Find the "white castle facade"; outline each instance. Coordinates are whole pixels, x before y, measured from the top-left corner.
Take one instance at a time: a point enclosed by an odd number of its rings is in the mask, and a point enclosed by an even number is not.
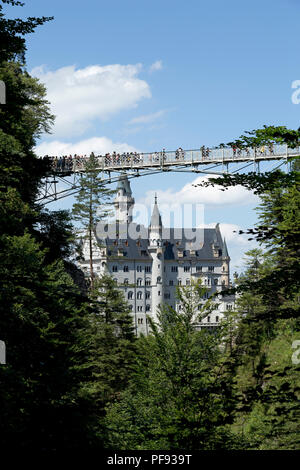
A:
[[[116,197],[114,203],[116,211],[116,221],[112,224],[107,224],[95,230],[93,261],[93,268],[96,275],[100,276],[105,273],[111,275],[124,295],[130,306],[137,334],[149,334],[149,315],[156,321],[159,304],[167,303],[179,312],[183,308],[176,296],[176,286],[186,286],[191,284],[193,280],[201,279],[203,286],[207,287],[202,304],[213,294],[221,291],[230,285],[229,272],[230,259],[225,241],[221,235],[219,224],[214,228],[197,229],[199,237],[195,236],[195,230],[181,230],[163,227],[156,197],[149,227],[133,223],[132,218],[134,200],[127,176],[123,175],[119,180]],[[234,309],[234,296],[226,297],[219,295],[215,301],[215,309],[199,323],[199,327],[213,328],[218,326],[226,311]],[[88,244],[85,240],[83,244],[83,260],[80,264],[81,269],[89,276],[89,255]]]

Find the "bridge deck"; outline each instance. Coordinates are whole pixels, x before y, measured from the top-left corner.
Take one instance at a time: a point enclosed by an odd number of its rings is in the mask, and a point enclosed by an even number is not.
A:
[[[284,145],[271,145],[258,148],[235,149],[226,147],[224,148],[205,148],[193,150],[161,151],[163,152],[146,153],[108,154],[104,156],[95,156],[99,163],[98,169],[104,171],[118,171],[130,169],[165,168],[180,166],[194,166],[212,164],[223,164],[247,162],[258,162],[262,161],[287,159],[300,156],[300,147],[292,149]],[[85,171],[85,165],[88,157],[75,156],[58,159],[51,158],[51,164],[53,172],[62,173],[80,173]]]

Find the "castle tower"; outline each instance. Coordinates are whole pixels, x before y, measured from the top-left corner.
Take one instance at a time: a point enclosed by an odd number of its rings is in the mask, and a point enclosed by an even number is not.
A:
[[[132,196],[132,192],[130,186],[126,173],[125,173],[119,177],[117,189],[117,195],[115,199],[114,204],[116,211],[116,221],[120,224],[128,224],[132,222],[132,212],[135,200]]]
[[[222,285],[228,287],[229,285],[229,275],[230,277],[229,268],[230,258],[229,256],[226,242],[224,237],[223,243],[222,256],[223,260],[222,273],[221,279]]]
[[[155,195],[155,201],[149,229],[149,243],[148,250],[152,259],[152,282],[151,280],[152,288],[152,317],[154,321],[157,321],[157,310],[159,305],[163,303],[164,295],[164,255],[163,251],[162,228],[162,222],[157,203],[157,198]]]

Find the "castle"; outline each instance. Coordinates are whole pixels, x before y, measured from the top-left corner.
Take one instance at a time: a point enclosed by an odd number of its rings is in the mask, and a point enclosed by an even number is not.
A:
[[[156,196],[149,227],[134,223],[132,213],[135,202],[127,176],[123,174],[119,179],[116,197],[114,203],[116,214],[115,223],[96,226],[95,232],[93,261],[94,272],[99,276],[106,273],[112,276],[128,302],[133,316],[136,333],[149,334],[149,326],[147,315],[156,320],[159,304],[167,303],[179,312],[183,308],[176,296],[176,287],[190,285],[192,281],[201,278],[203,285],[207,287],[203,302],[212,294],[225,289],[230,285],[229,272],[230,259],[225,241],[221,235],[219,224],[213,228],[191,229],[179,230],[175,228],[165,228],[163,225]],[[204,319],[200,322],[199,327],[213,328],[217,326],[227,310],[233,309],[234,303],[234,296],[219,296],[215,301],[215,309]],[[89,277],[89,253],[87,243],[83,243],[83,259],[81,268]]]

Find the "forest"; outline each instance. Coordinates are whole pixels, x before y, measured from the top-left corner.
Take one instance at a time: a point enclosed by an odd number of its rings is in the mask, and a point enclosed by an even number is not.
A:
[[[245,173],[212,178],[205,185],[220,185],[223,191],[235,185],[242,185],[259,196],[258,224],[247,231],[249,238],[258,240],[260,248],[247,252],[244,272],[235,278],[233,286],[223,294],[236,293],[236,310],[227,312],[227,316],[215,332],[195,328],[195,316],[204,318],[210,312],[212,299],[207,300],[199,313],[197,306],[206,288],[198,283],[178,288],[177,294],[184,307],[180,314],[166,305],[160,309],[158,325],[150,320],[152,335],[136,337],[128,304],[110,276],[97,277],[93,275],[88,285],[76,263],[78,248],[74,222],[79,221],[90,234],[96,221],[92,206],[111,197],[110,191],[96,184],[98,175],[93,171],[83,178],[82,189],[72,212],[64,210],[50,211],[35,201],[48,170],[46,162],[35,155],[34,148],[41,134],[50,131],[54,120],[43,84],[29,74],[26,67],[26,36],[53,18],[10,19],[3,13],[3,4],[22,5],[18,0],[0,0],[0,79],[6,86],[6,104],[0,104],[0,281],[0,339],[6,344],[6,364],[0,364],[0,442],[2,447],[12,446],[16,449],[61,450],[181,450],[300,450],[300,380],[299,259],[300,221],[299,160],[292,160],[290,172],[279,170],[267,173]],[[280,126],[266,125],[242,135],[233,143],[240,148],[271,143],[286,143],[292,148],[300,146],[300,131]]]

